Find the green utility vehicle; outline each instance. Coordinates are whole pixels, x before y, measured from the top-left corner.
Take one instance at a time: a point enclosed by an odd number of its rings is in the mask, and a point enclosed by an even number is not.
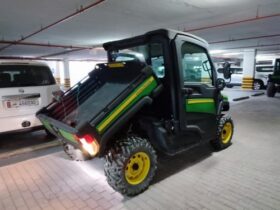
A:
[[[280,91],[280,58],[279,58],[275,60],[274,70],[273,74],[269,75],[268,77],[267,94],[268,97],[274,97],[276,93]]]
[[[103,45],[108,54],[108,63],[98,64],[92,72],[85,78],[66,92],[54,102],[39,111],[37,116],[48,130],[62,141],[65,152],[74,160],[89,159],[95,157],[105,157],[105,175],[110,186],[121,193],[130,196],[138,194],[147,189],[155,174],[157,167],[157,153],[160,152],[169,155],[174,155],[201,144],[209,142],[217,149],[224,149],[231,144],[234,126],[230,117],[226,116],[224,112],[229,110],[229,103],[226,97],[221,94],[221,90],[225,87],[225,80],[216,78],[216,72],[207,50],[207,42],[193,35],[177,31],[161,29],[140,36],[113,42],[106,43]],[[227,65],[224,69],[225,76],[229,74],[229,69]]]

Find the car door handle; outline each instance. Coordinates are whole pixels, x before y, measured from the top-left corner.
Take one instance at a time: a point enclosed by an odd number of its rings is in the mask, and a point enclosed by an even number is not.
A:
[[[189,95],[193,94],[193,89],[191,88],[182,88],[182,93],[185,95]]]

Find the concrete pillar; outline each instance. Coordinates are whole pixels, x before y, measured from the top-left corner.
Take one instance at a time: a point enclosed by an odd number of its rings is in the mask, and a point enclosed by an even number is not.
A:
[[[66,59],[63,61],[64,69],[64,85],[65,89],[67,89],[71,87],[70,78],[70,72],[69,68],[70,69],[69,65],[69,61],[70,60]]]
[[[59,61],[56,61],[56,68],[54,70],[54,76],[57,84],[60,85],[61,84],[60,73],[60,68]]]
[[[253,85],[255,70],[255,64],[256,50],[254,49],[249,49],[244,51],[243,64],[243,73],[242,88],[245,89],[253,89]]]

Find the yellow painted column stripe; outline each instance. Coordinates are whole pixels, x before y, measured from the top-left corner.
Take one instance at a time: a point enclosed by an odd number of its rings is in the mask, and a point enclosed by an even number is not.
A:
[[[253,77],[243,77],[242,82],[242,88],[245,89],[253,89],[253,85],[254,79]]]

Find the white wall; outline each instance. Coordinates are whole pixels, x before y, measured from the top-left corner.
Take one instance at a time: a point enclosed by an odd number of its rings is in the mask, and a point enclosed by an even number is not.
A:
[[[87,76],[88,73],[94,69],[96,64],[101,62],[89,61],[70,61],[69,66],[70,64],[70,73],[71,87],[79,81],[86,76]]]
[[[83,78],[91,71],[94,69],[96,64],[98,63],[102,63],[103,62],[87,61],[69,61],[70,71],[70,73],[71,87]],[[63,62],[61,61],[59,61],[60,76],[61,80],[61,84],[64,84],[64,69]],[[46,61],[47,65],[48,64],[54,74],[55,69],[57,68],[56,63],[56,61]]]
[[[61,84],[64,84],[64,68],[63,63],[62,61],[58,61],[59,68],[59,72],[61,80],[60,79]],[[45,63],[49,66],[51,70],[55,77],[55,72],[57,69],[56,70],[57,66],[57,61],[45,61]]]

